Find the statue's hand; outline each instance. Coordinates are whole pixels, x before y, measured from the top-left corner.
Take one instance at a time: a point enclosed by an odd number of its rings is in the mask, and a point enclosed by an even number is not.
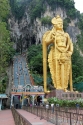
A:
[[[56,36],[55,32],[51,31],[51,33],[50,34],[52,39],[54,40],[55,38],[55,34]]]
[[[71,52],[67,52],[66,56],[67,54],[67,57],[69,57],[73,54]]]

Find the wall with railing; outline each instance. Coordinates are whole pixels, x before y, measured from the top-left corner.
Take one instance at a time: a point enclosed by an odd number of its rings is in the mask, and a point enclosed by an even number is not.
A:
[[[15,125],[32,125],[29,121],[18,112],[17,111],[16,109],[12,107],[11,110],[12,110],[13,118],[14,116]]]
[[[61,109],[58,107],[54,108],[52,107],[48,108],[42,107],[33,106],[31,107],[23,107],[23,109],[29,112],[38,116],[39,117],[41,118],[39,119],[44,119],[55,124],[56,125],[62,125],[62,123],[67,123],[67,125],[83,125],[83,112],[81,115],[81,111],[79,112],[78,110],[80,109],[74,109],[76,110],[72,109],[69,109],[65,108],[65,110]]]

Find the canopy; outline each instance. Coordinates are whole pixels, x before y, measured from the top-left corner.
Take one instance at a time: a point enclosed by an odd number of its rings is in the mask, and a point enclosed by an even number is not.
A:
[[[0,98],[4,99],[2,98],[8,98],[6,94],[0,94]]]

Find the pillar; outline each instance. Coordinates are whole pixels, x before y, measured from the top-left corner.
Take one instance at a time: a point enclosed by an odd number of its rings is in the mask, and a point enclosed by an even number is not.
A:
[[[13,96],[15,95],[11,95],[11,102],[10,109],[13,105]]]
[[[41,95],[42,99],[42,104],[44,104],[44,95]]]
[[[22,108],[24,104],[24,97],[22,100]]]
[[[2,102],[2,98],[0,98],[0,110],[1,112]]]
[[[34,107],[34,99],[35,95],[32,95],[32,104]]]

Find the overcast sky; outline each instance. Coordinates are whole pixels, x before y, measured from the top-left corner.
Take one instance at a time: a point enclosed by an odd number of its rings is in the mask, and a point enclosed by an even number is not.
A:
[[[79,13],[83,13],[83,0],[74,0],[75,4],[75,8],[81,12]]]

